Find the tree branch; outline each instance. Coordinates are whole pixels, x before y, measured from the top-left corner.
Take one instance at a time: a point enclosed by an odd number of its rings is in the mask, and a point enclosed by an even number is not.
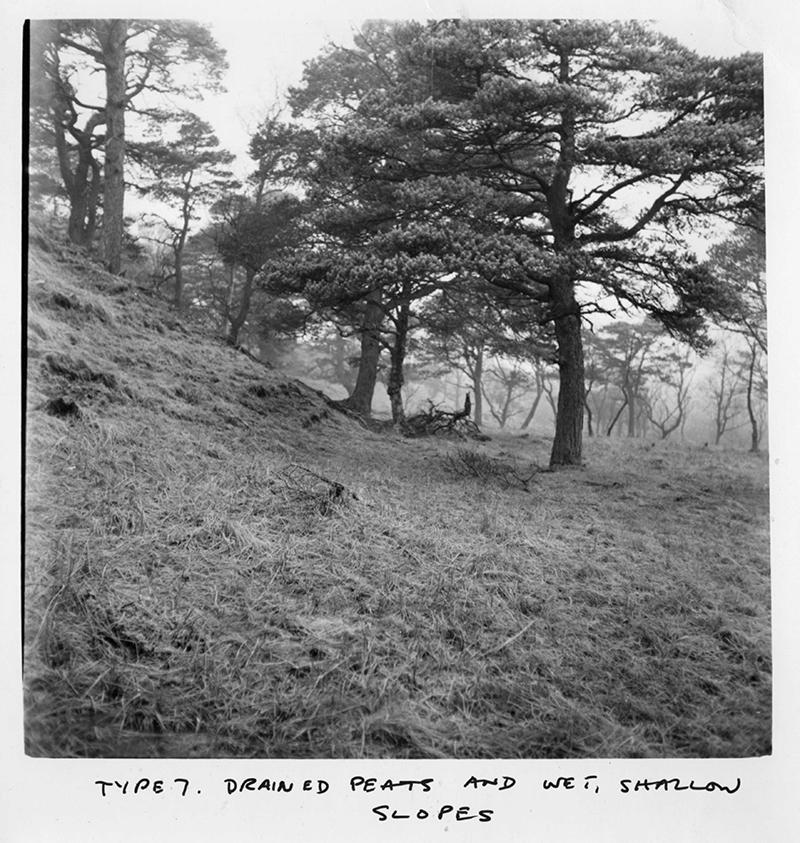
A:
[[[630,227],[616,231],[591,233],[577,238],[578,242],[582,244],[605,242],[618,242],[633,237],[652,221],[659,212],[667,203],[668,198],[676,192],[682,183],[688,180],[690,174],[685,171],[674,183],[655,200],[649,210],[645,213]]]

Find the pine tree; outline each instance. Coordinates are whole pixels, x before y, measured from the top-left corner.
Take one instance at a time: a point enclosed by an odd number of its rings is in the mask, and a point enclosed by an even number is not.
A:
[[[213,204],[224,192],[229,192],[238,186],[228,168],[235,156],[219,147],[219,142],[210,125],[193,113],[184,112],[176,139],[166,143],[160,142],[140,146],[140,150],[146,150],[148,163],[154,177],[153,183],[147,191],[149,195],[174,208],[176,214],[169,217],[152,213],[150,217],[157,219],[167,232],[167,242],[173,254],[174,304],[179,311],[184,305],[184,285],[183,262],[185,248],[193,224],[200,220],[200,208]]]
[[[581,317],[610,296],[623,308],[635,307],[655,317],[670,331],[702,345],[704,318],[720,306],[721,287],[681,240],[710,220],[741,218],[760,189],[762,156],[761,59],[749,54],[721,60],[702,57],[638,22],[554,21],[443,21],[426,25],[375,23],[365,26],[353,49],[329,49],[307,67],[304,84],[292,100],[299,114],[317,117],[326,132],[327,159],[366,182],[402,185],[404,199],[429,207],[429,221],[447,227],[451,252],[499,287],[525,294],[547,309],[557,339],[559,375],[558,418],[551,456],[552,466],[581,464],[585,389]]]

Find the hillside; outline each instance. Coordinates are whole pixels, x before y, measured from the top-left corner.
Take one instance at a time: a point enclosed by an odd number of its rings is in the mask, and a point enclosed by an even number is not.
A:
[[[336,410],[322,395],[185,324],[132,281],[107,275],[73,251],[36,236],[30,254],[27,447],[26,668],[27,752],[52,756],[411,757],[670,757],[759,755],[771,751],[771,690],[767,462],[755,455],[621,440],[588,440],[585,469],[545,472],[549,441],[506,434],[480,444],[374,432]]]

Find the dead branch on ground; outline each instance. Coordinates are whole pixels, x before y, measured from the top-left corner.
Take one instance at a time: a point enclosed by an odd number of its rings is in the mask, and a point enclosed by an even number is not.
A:
[[[463,410],[457,411],[450,411],[442,409],[439,405],[430,400],[428,409],[406,418],[403,428],[405,435],[413,437],[440,435],[448,435],[463,439],[469,438],[481,441],[487,441],[491,438],[483,433],[475,422],[469,418],[471,407],[468,393]]]

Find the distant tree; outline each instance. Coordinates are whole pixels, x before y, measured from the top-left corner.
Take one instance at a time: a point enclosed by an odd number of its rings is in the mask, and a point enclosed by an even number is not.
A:
[[[319,320],[317,324],[313,325],[303,338],[301,359],[296,362],[308,377],[324,380],[342,387],[350,394],[355,384],[355,364],[357,364],[357,347],[346,327],[343,332],[335,323]]]
[[[477,275],[469,275],[454,282],[432,296],[423,306],[419,317],[425,330],[423,345],[430,355],[467,376],[474,400],[472,409],[474,422],[479,426],[483,423],[484,379],[492,356],[534,365],[539,359],[553,357],[551,337],[547,329],[534,320],[528,303],[511,293],[502,293]]]
[[[535,392],[531,406],[524,420],[520,426],[520,430],[524,430],[528,428],[532,422],[539,406],[542,397],[546,396],[554,413],[556,410],[555,404],[552,398],[552,385],[553,373],[551,367],[554,363],[544,358],[537,358],[533,363],[534,382]]]
[[[149,216],[158,220],[167,232],[166,242],[171,250],[173,258],[172,276],[174,280],[173,303],[178,310],[183,308],[184,280],[184,252],[192,225],[201,219],[201,207],[210,205],[225,192],[230,192],[238,186],[228,168],[235,158],[232,154],[219,148],[219,141],[209,124],[190,112],[184,112],[176,140],[165,143],[150,144],[148,158],[155,179],[147,194],[174,208],[178,218],[168,217],[151,212]]]
[[[584,353],[584,407],[587,426],[587,434],[594,437],[594,412],[591,399],[593,390],[596,383],[603,382],[607,393],[608,386],[595,335],[592,331],[585,332],[583,341]]]
[[[751,451],[758,452],[763,432],[756,407],[758,394],[762,390],[766,399],[766,360],[768,349],[767,328],[765,239],[762,214],[754,211],[725,241],[710,248],[707,263],[713,273],[736,294],[736,299],[727,309],[721,321],[725,328],[744,337],[748,350],[743,361],[743,369],[746,373],[746,404],[751,427]]]
[[[422,317],[426,330],[424,343],[429,355],[466,376],[474,398],[471,409],[473,419],[479,427],[483,422],[483,381],[487,347],[492,337],[491,329],[480,322],[464,318],[469,314],[474,316],[475,312],[459,307],[451,296],[441,295],[430,300],[423,308]]]
[[[742,369],[745,373],[745,390],[746,406],[751,430],[750,451],[756,454],[759,450],[764,431],[764,421],[759,414],[759,405],[765,407],[767,399],[767,379],[765,362],[766,357],[755,337],[747,339],[746,351],[740,357]]]
[[[520,411],[515,405],[518,399],[527,393],[531,384],[531,374],[517,361],[505,361],[495,357],[487,370],[490,375],[496,389],[492,390],[487,382],[483,383],[484,395],[491,414],[502,430],[507,422]],[[495,392],[495,399],[491,398]]]
[[[598,357],[598,365],[602,366],[609,381],[621,391],[622,400],[605,433],[610,436],[623,411],[627,409],[627,436],[635,437],[637,415],[643,398],[646,379],[654,371],[653,350],[663,334],[658,324],[649,319],[637,323],[619,322],[608,325],[596,334],[594,341]]]
[[[541,387],[552,413],[554,425],[557,427],[557,421],[559,409],[557,400],[554,393],[556,384],[556,380],[555,373],[546,370],[541,373]]]
[[[647,419],[658,431],[662,439],[667,439],[674,431],[682,428],[686,418],[690,401],[689,392],[691,386],[693,365],[690,356],[690,351],[669,350],[657,356],[654,367],[658,373],[658,379],[646,392],[643,408]]]
[[[738,414],[738,409],[736,400],[741,394],[743,386],[743,374],[741,364],[734,364],[734,357],[726,343],[721,343],[720,354],[717,360],[717,368],[709,383],[713,402],[714,416],[714,444],[718,446],[724,434],[730,429]]]

